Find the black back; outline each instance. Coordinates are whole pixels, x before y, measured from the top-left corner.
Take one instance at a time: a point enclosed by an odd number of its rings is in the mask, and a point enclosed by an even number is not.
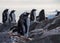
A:
[[[36,10],[37,9],[32,9],[30,16],[30,21],[34,21],[35,17],[34,19],[34,13]]]
[[[10,23],[13,19],[13,16],[12,15],[15,11],[16,10],[12,10],[9,15],[10,19]]]
[[[24,31],[22,30],[24,30],[23,25],[25,26],[25,34],[27,31],[27,21],[26,21],[28,17],[29,13],[26,12],[26,14],[24,13],[20,15],[18,22],[18,33],[21,33],[19,34],[24,35]]]
[[[39,21],[45,20],[45,14],[44,9],[42,9],[39,14]]]
[[[2,22],[5,23],[7,19],[7,14],[8,16],[7,12],[8,14],[8,9],[5,9],[2,14]]]

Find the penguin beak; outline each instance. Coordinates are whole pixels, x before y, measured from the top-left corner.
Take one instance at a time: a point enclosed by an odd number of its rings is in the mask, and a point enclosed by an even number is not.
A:
[[[30,13],[27,13],[28,16]]]

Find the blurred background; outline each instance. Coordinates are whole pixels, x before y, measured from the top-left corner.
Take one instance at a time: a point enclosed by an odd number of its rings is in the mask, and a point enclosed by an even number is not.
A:
[[[41,9],[45,9],[45,15],[51,17],[48,15],[52,15],[51,16],[56,14],[56,10],[58,10],[59,12],[60,8],[60,0],[0,0],[0,23],[2,23],[2,13],[4,9],[8,8],[9,10],[9,12],[14,9],[15,10],[17,11],[15,12],[16,18],[16,22],[18,19],[20,14],[21,16],[21,13],[26,12],[24,11],[30,12],[32,12],[30,11],[34,8],[37,9],[36,14],[37,16],[41,10]]]

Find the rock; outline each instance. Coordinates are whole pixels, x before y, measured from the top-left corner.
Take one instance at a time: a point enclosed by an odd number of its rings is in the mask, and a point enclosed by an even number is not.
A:
[[[12,43],[11,39],[8,33],[4,32],[0,32],[0,43]]]
[[[9,24],[11,25],[5,24],[1,24],[0,27],[0,32],[10,31],[10,28],[14,26],[15,25],[17,24]]]
[[[45,29],[50,30],[55,28],[59,26],[60,26],[60,18],[55,19],[52,23],[47,24],[44,28]]]

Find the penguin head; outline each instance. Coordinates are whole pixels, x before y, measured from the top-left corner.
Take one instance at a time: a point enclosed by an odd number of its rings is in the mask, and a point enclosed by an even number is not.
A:
[[[26,12],[23,13],[24,16],[27,16],[31,13]]]
[[[32,11],[36,11],[36,9],[32,9]]]
[[[5,9],[4,12],[8,12],[9,9]]]
[[[27,17],[30,13],[26,12]]]
[[[39,12],[44,12],[44,9],[43,9]]]
[[[15,11],[16,10],[12,10],[11,13],[14,13]]]
[[[31,14],[32,15],[36,10],[37,9],[32,9]]]

